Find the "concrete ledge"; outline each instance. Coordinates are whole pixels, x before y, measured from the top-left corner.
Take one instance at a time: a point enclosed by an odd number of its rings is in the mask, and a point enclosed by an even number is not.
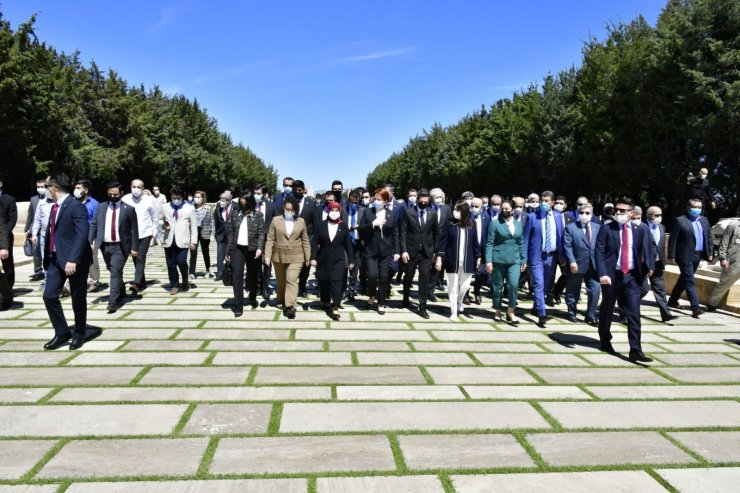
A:
[[[714,286],[718,283],[719,277],[719,273],[713,270],[701,268],[695,274],[697,292],[698,292],[700,303],[707,304]],[[740,281],[735,283],[722,300],[719,306],[720,309],[726,310],[735,313],[740,313]],[[680,274],[678,266],[674,265],[670,265],[665,268],[664,276],[667,293],[670,293],[677,281]],[[684,291],[681,296],[682,299],[687,299]]]

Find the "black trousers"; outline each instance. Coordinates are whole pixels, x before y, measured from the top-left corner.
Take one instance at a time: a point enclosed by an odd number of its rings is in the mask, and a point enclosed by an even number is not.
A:
[[[320,299],[322,303],[331,303],[334,307],[338,307],[341,303],[342,299],[342,290],[343,280],[319,280]]]
[[[390,289],[390,283],[391,277],[390,266],[393,255],[384,256],[378,255],[366,257],[365,261],[367,268],[367,290],[366,294],[371,297],[377,297],[379,306],[385,306]]]
[[[11,288],[14,286],[15,280],[15,273],[13,252],[14,236],[11,232],[9,235],[9,244],[10,246],[8,250],[9,254],[7,259],[2,260],[2,264],[3,270],[6,276]]]
[[[134,284],[143,289],[146,285],[145,270],[147,254],[153,238],[150,236],[139,239],[137,250],[137,256],[133,258],[134,268],[135,266]]]
[[[420,307],[425,307],[429,291],[431,268],[432,270],[432,258],[425,257],[420,252],[411,257],[406,265],[406,269],[403,285],[403,299],[408,301],[411,285],[416,271],[418,268],[419,276],[418,285],[419,303]]]
[[[272,262],[270,265],[266,265],[262,264],[262,271],[259,277],[258,282],[259,286],[259,290],[263,297],[269,296],[270,292],[270,280],[272,272]]]
[[[123,272],[126,261],[128,256],[124,253],[120,243],[102,243],[101,248],[106,267],[110,273],[110,285],[109,304],[120,304],[123,300],[124,293]]]
[[[238,245],[230,251],[230,259],[233,272],[233,287],[235,302],[238,307],[243,305],[244,301],[244,289],[245,267],[246,266],[247,285],[249,292],[249,298],[250,302],[256,301],[257,293],[257,286],[258,278],[261,273],[261,257],[257,260],[255,257],[256,250],[249,250],[247,246],[242,246]]]
[[[611,279],[611,285],[602,285],[602,301],[599,312],[599,338],[602,343],[609,342],[612,338],[610,330],[614,307],[617,301],[623,314],[627,319],[628,335],[630,350],[641,351],[641,328],[640,311],[641,289],[643,279],[638,279],[634,270],[625,274],[616,270]]]
[[[172,246],[165,248],[165,254],[168,271],[168,275],[171,288],[179,288],[180,284],[178,276],[178,269],[180,273],[184,284],[188,284],[187,277],[187,258],[188,248],[180,248],[173,242]]]
[[[66,281],[69,280],[72,307],[74,315],[74,326],[72,330],[73,335],[77,337],[84,336],[87,319],[87,279],[89,272],[90,264],[77,263],[75,274],[67,276],[63,266],[59,267],[55,254],[51,253],[47,273],[46,283],[44,289],[43,300],[56,336],[65,337],[69,335],[70,331],[60,300],[61,291]]]
[[[655,265],[655,269],[653,275],[647,279],[646,278],[645,284],[649,283],[654,295],[655,300],[659,308],[662,319],[665,319],[672,315],[667,304],[664,274],[664,266],[661,260],[656,260]]]
[[[353,257],[355,261],[352,269],[349,270],[346,276],[347,278],[347,284],[345,291],[347,296],[356,296],[357,292],[357,283],[361,270],[361,266],[364,262],[363,245],[357,240],[353,245]]]
[[[209,249],[210,243],[210,239],[205,239],[201,238],[202,227],[198,227],[198,244],[201,249],[205,265],[206,272],[210,272],[210,254]],[[190,259],[189,272],[191,275],[195,275],[196,270],[196,266],[198,255],[198,246],[196,249],[191,251]]]
[[[35,275],[44,274],[41,246],[40,240],[33,248],[33,253],[34,273]]]
[[[226,238],[222,241],[216,240],[217,246],[217,265],[216,278],[221,279],[223,271],[224,261],[225,257],[227,253],[228,245],[228,239]]]
[[[300,271],[299,280],[299,292],[307,292],[307,283],[310,271],[310,267],[303,264]]]

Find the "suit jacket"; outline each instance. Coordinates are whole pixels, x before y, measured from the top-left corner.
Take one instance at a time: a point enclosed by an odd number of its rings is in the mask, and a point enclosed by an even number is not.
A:
[[[321,209],[316,206],[314,201],[311,197],[304,196],[304,205],[298,216],[303,220],[309,237],[312,237],[314,233],[314,229],[316,224],[321,221]]]
[[[316,274],[316,279],[323,281],[342,281],[348,263],[354,262],[352,240],[347,223],[342,221],[338,226],[333,241],[329,233],[329,225],[328,221],[324,221],[317,225],[312,243],[312,259],[317,260]]]
[[[541,256],[543,247],[542,242],[542,225],[540,221],[544,218],[544,214],[539,209],[535,212],[529,214],[524,232],[524,241],[527,251],[527,265],[534,265],[542,262]],[[565,225],[562,214],[556,211],[552,211],[556,225],[556,250],[559,256],[561,263],[565,258],[563,248],[563,237]]]
[[[10,243],[8,234],[7,233],[7,227],[5,223],[5,215],[4,210],[0,207],[0,249],[5,249],[9,250],[13,247]]]
[[[117,213],[118,232],[120,236],[119,241],[124,254],[128,256],[131,252],[137,250],[139,239],[137,214],[135,208],[131,206],[119,201]],[[106,216],[108,211],[109,203],[107,201],[98,205],[91,225],[88,239],[91,244],[93,243],[99,247],[103,246],[105,235]]]
[[[477,230],[479,226],[476,220],[477,218],[471,216],[471,220],[472,220],[476,228],[476,237],[478,237],[478,232],[480,237],[479,243],[481,250],[481,260],[482,264],[487,263],[487,250],[486,248],[489,230],[492,222],[490,215],[486,212],[481,211],[478,217],[481,221],[480,227],[481,231],[479,233]]]
[[[425,258],[432,258],[434,254],[438,249],[440,234],[440,227],[437,221],[437,214],[428,206],[424,211],[426,218],[424,226],[421,226],[419,215],[419,211],[417,207],[410,207],[403,209],[403,215],[400,229],[398,249],[396,253],[400,254],[406,252],[412,257],[421,252]]]
[[[527,260],[525,252],[522,225],[518,221],[514,220],[515,230],[513,235],[508,226],[502,218],[491,221],[486,242],[486,262],[497,264],[526,264]]]
[[[696,250],[696,244],[694,235],[693,222],[685,215],[674,218],[671,229],[671,233],[669,238],[668,257],[672,259],[683,260],[690,260]],[[701,215],[696,221],[700,221],[703,231],[703,250],[700,257],[707,260],[712,256],[712,250],[713,246],[710,233],[711,227],[707,218]]]
[[[608,224],[602,225],[596,238],[596,266],[599,277],[607,276],[614,278],[617,271],[616,265],[621,248],[621,225],[614,220]],[[634,266],[638,276],[638,282],[642,283],[648,272],[654,270],[654,264],[655,252],[651,245],[649,231],[646,227],[638,226],[630,223],[633,240],[633,250]]]
[[[274,203],[268,200],[263,200],[262,203],[258,205],[258,211],[261,204],[262,208],[261,212],[262,212],[264,224],[264,229],[265,235],[269,228],[271,223],[274,217],[278,214],[277,209]]]
[[[64,269],[67,262],[71,262],[81,265],[92,263],[92,250],[88,241],[89,233],[89,225],[87,217],[87,208],[70,194],[66,197],[57,211],[55,220],[54,239],[56,250],[56,264],[60,269]],[[46,248],[48,252],[51,246],[50,235],[51,221],[48,222],[46,236]],[[51,261],[51,255],[47,254],[44,258],[44,267],[48,268]]]
[[[171,247],[174,243],[177,247],[184,248],[189,248],[191,244],[198,243],[198,232],[197,221],[194,206],[185,203],[179,210],[177,219],[174,218],[174,213],[170,203],[162,206],[162,212],[160,216],[160,223],[170,226],[167,228],[161,227],[162,235],[161,243],[163,247]]]
[[[17,207],[15,199],[10,195],[4,192],[0,196],[0,208],[2,208],[5,217],[6,235],[11,245],[13,244],[13,229],[15,228],[17,221]]]
[[[371,257],[380,256],[384,257],[393,255],[395,251],[399,233],[399,225],[394,221],[392,211],[387,211],[386,221],[384,226],[374,227],[372,223],[377,217],[377,211],[373,208],[364,208],[362,213],[358,230],[360,237],[364,244],[364,254]]]
[[[437,221],[441,229],[451,220],[451,206],[448,204],[443,204],[440,206],[432,205],[428,206],[432,208],[437,216]]]
[[[460,261],[459,257],[460,243],[462,239],[461,228],[458,223],[448,222],[441,230],[440,239],[437,253],[445,260],[446,272],[453,273],[460,273],[459,268]],[[475,227],[466,229],[463,264],[463,273],[475,273],[476,262],[481,256],[481,250]]]
[[[217,242],[224,243],[228,242],[230,230],[229,225],[223,216],[223,209],[219,202],[214,209],[213,215],[214,235]],[[231,201],[228,206],[229,210],[229,218],[230,218],[239,211],[238,206]]]
[[[585,274],[591,269],[596,270],[596,240],[600,229],[600,225],[593,222],[589,223],[591,231],[591,240],[590,245],[586,239],[584,225],[579,221],[573,221],[566,226],[564,234],[563,245],[568,264],[578,264],[578,274]]]
[[[571,211],[567,211],[565,214],[566,217],[570,217],[573,221],[578,222],[579,220],[579,215],[578,211],[575,209]],[[592,214],[591,224],[592,223],[601,224],[601,222],[599,218],[596,214]]]
[[[284,216],[276,216],[273,220],[267,235],[265,246],[265,257],[276,263],[297,263],[302,264],[311,260],[311,246],[304,220],[300,218],[295,219],[293,230],[290,236],[287,235]]]
[[[245,214],[239,209],[236,213],[230,216],[229,225],[229,239],[227,252],[229,252],[237,247],[238,236],[244,220],[247,219],[247,228],[248,240],[247,251],[264,250],[265,244],[265,240],[264,217],[258,210],[251,213]]]
[[[665,225],[661,224],[656,225],[659,235],[659,240],[657,243],[653,235],[653,225],[648,225],[648,229],[650,230],[650,237],[651,243],[653,247],[656,251],[657,260],[661,261],[664,266],[668,264],[667,263],[665,252]]]
[[[273,203],[274,205],[279,214],[282,210],[284,201],[286,197],[285,192],[281,192],[274,196]]]
[[[356,216],[356,223],[355,225],[358,229],[355,231],[358,233],[356,242],[361,242],[362,240],[359,234],[359,227],[363,217],[365,213],[366,208],[361,206],[360,204],[356,204],[355,214]],[[347,225],[351,227],[351,203],[348,199],[342,207],[342,217],[346,219]]]
[[[30,233],[37,208],[40,200],[46,197],[41,197],[37,194],[30,198],[29,202],[29,206],[27,218],[24,230],[25,233]]]
[[[740,221],[734,220],[726,227],[721,239],[719,247],[718,257],[721,261],[727,259],[730,264],[734,264],[740,261]]]

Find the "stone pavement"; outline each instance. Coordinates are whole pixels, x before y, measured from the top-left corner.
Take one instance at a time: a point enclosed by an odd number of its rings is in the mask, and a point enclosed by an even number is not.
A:
[[[656,360],[652,365],[635,365],[626,360],[628,349],[624,325],[614,324],[615,344],[621,358],[598,352],[596,329],[556,317],[543,331],[527,319],[518,327],[493,322],[491,310],[471,306],[452,324],[443,301],[433,305],[429,322],[404,309],[389,309],[385,316],[366,310],[364,301],[345,305],[340,323],[328,320],[313,296],[304,301],[295,321],[286,320],[269,302],[235,320],[226,303],[232,291],[209,279],[198,279],[194,290],[174,296],[156,283],[113,315],[106,314],[107,292],[90,295],[89,324],[104,328],[103,335],[79,351],[42,351],[42,345],[52,335],[37,283],[24,282],[32,268],[20,267],[17,304],[11,311],[0,312],[0,492],[326,492],[483,492],[566,491],[571,492],[736,491],[740,480],[740,316],[724,313],[706,314],[698,321],[684,315],[670,325],[660,323],[656,307],[643,304],[644,350]],[[167,281],[160,247],[152,248],[147,278]],[[401,305],[397,293],[390,304]]]

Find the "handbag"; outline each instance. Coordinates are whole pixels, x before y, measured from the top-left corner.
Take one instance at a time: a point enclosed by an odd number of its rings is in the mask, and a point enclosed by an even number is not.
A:
[[[231,265],[229,261],[225,261],[224,264],[221,279],[224,286],[233,286],[233,270]]]
[[[25,256],[32,257],[34,248],[33,244],[30,238],[28,238],[24,241],[23,248]]]

